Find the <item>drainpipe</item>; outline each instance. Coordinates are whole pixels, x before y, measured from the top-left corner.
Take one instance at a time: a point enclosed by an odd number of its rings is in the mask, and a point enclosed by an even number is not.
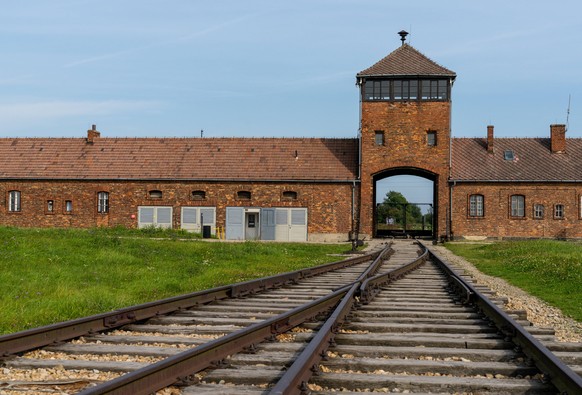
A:
[[[453,182],[449,182],[449,203],[447,223],[447,231],[446,236],[448,240],[452,240],[453,238],[453,232],[452,227],[453,221],[452,217],[453,209],[453,189],[455,185],[456,187],[456,181],[451,181]]]

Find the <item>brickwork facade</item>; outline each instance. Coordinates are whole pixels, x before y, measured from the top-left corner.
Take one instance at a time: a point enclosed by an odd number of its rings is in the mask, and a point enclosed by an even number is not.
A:
[[[374,234],[374,183],[386,175],[401,174],[421,174],[435,183],[436,229],[436,234],[444,233],[446,226],[446,210],[448,199],[448,190],[447,181],[449,176],[450,118],[451,103],[447,101],[364,102],[362,103],[361,144],[362,155],[361,178],[361,206],[360,210],[361,232],[370,235]],[[377,144],[376,133],[383,133],[383,144]],[[429,144],[429,133],[434,133],[434,145]]]
[[[353,183],[292,183],[246,182],[165,182],[107,181],[94,182],[86,181],[43,181],[23,180],[0,182],[0,224],[9,226],[32,227],[76,227],[83,228],[99,226],[122,226],[135,229],[138,223],[138,206],[173,206],[173,228],[180,228],[180,208],[193,206],[216,207],[216,225],[224,228],[226,207],[302,207],[308,210],[308,235],[311,240],[347,239],[352,225],[352,211]],[[109,213],[97,213],[97,197],[99,192],[109,192]],[[20,195],[20,211],[10,212],[8,203],[10,191],[18,191]],[[196,200],[192,194],[193,191],[205,191],[204,200]],[[251,193],[251,199],[242,199],[237,196],[238,191],[247,191]],[[151,198],[148,192],[154,190],[162,192],[162,198]],[[292,200],[284,196],[283,192],[296,192],[297,199]],[[71,201],[72,210],[68,212],[66,208],[66,201]],[[52,200],[52,212],[47,208]]]
[[[459,183],[452,187],[452,209],[454,214],[452,224],[452,237],[458,238],[582,238],[582,183],[525,183],[521,184],[511,183],[502,184],[484,183]],[[479,195],[483,197],[483,211],[482,216],[471,215],[470,208],[470,195]],[[524,205],[523,216],[512,215],[511,196],[523,196]]]

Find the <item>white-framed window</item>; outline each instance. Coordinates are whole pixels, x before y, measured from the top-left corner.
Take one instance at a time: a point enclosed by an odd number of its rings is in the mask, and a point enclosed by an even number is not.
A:
[[[97,197],[98,204],[97,205],[97,209],[98,213],[108,213],[109,211],[109,193],[104,191],[100,191],[102,192],[98,192]]]
[[[483,217],[484,215],[484,199],[483,195],[478,194],[474,194],[469,196],[469,216],[474,217]]]
[[[9,191],[8,198],[8,211],[11,212],[20,212],[21,210],[21,192],[16,190],[11,190],[13,191]]]
[[[557,219],[563,219],[564,217],[564,205],[562,204],[556,204],[554,207],[554,218]]]
[[[537,219],[543,219],[544,217],[545,209],[544,205],[540,204],[535,204],[534,207],[534,218]]]
[[[525,217],[525,197],[522,195],[512,195],[511,198],[511,216],[514,217]]]

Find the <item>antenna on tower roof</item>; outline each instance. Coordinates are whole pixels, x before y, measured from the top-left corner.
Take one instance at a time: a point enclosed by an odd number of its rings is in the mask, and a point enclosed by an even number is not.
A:
[[[566,132],[568,131],[569,127],[569,120],[570,110],[571,98],[571,94],[569,94],[568,106],[567,110],[566,127]]]
[[[403,30],[397,33],[401,36],[402,45],[404,45],[406,38],[406,37],[409,33]]]

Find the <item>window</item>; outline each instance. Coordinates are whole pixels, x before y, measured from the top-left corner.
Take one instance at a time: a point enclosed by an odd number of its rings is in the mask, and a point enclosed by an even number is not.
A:
[[[476,194],[474,195],[470,195],[469,200],[469,215],[472,217],[483,217],[484,215],[484,199],[483,195]]]
[[[298,196],[297,192],[293,191],[284,191],[282,195],[283,199],[288,200],[297,200]]]
[[[11,212],[20,212],[21,210],[21,195],[20,191],[19,191],[14,190],[9,192],[8,207],[8,211]]]
[[[206,195],[205,191],[199,190],[195,191],[192,191],[192,193],[191,195],[193,200],[204,200],[206,199]]]
[[[149,198],[152,199],[162,199],[163,195],[162,191],[158,190],[150,190],[149,193]]]
[[[47,213],[53,213],[54,211],[54,200],[47,200],[47,208],[46,206]]]
[[[504,153],[504,159],[510,161],[514,160],[514,154],[512,150],[505,150]]]
[[[535,204],[534,207],[534,218],[537,219],[543,219],[544,217],[544,213],[545,209],[544,205],[540,204]]]
[[[430,146],[436,146],[437,144],[437,136],[435,131],[428,131],[427,134],[427,145]]]
[[[511,216],[514,217],[524,217],[525,215],[525,197],[522,195],[512,195],[511,198]]]
[[[448,80],[441,79],[443,80],[421,80],[421,100],[448,100]]]
[[[238,191],[237,194],[237,198],[239,199],[246,200],[250,200],[251,198],[251,192],[249,191]]]
[[[98,205],[97,209],[98,213],[108,213],[109,211],[109,194],[108,192],[100,191],[102,192],[98,192],[97,196],[98,200]]]
[[[364,100],[390,100],[390,81],[386,80],[366,80],[364,87]]]
[[[65,203],[65,213],[72,213],[73,209],[73,202],[70,200],[66,200]]]
[[[391,79],[383,80],[375,79],[365,80],[363,91],[363,100],[368,101],[389,101],[412,100],[448,100],[449,80],[447,79],[424,80],[412,79]]]
[[[378,146],[383,146],[384,144],[384,132],[382,131],[375,131],[375,145]]]
[[[554,207],[554,218],[557,219],[563,219],[564,217],[564,205],[562,204],[556,204]]]

